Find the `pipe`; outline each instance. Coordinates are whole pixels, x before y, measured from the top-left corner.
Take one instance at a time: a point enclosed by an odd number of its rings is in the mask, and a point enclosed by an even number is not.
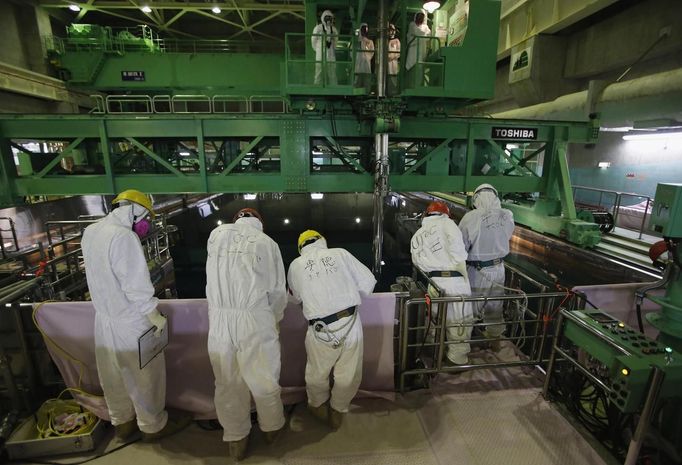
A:
[[[377,41],[377,51],[376,58],[377,94],[378,97],[385,97],[386,87],[387,57],[387,30],[385,10],[385,0],[380,0],[378,7]]]
[[[644,406],[637,425],[635,433],[630,443],[624,465],[634,465],[638,462],[639,453],[644,442],[654,410],[663,381],[665,377],[665,373],[658,368],[654,366]]]
[[[374,216],[373,220],[374,238],[373,247],[374,257],[373,270],[374,274],[378,276],[381,272],[383,237],[384,201],[388,193],[388,134],[375,134],[376,164],[374,194]]]
[[[596,102],[596,111],[600,114],[601,122],[622,123],[622,114],[628,114],[629,121],[658,118],[666,114],[680,116],[679,99],[682,94],[682,68],[654,74],[623,82],[613,83],[605,87],[601,95]],[[586,120],[590,112],[588,90],[565,95],[552,101],[493,114],[493,118],[514,118],[548,120],[553,119],[576,120]],[[653,105],[642,105],[649,102]]]
[[[373,250],[374,254],[373,273],[378,276],[381,272],[383,237],[384,203],[385,198],[388,193],[388,176],[389,172],[388,161],[388,133],[376,133],[375,138],[376,168],[375,173],[374,200],[374,216],[373,221],[374,237]],[[386,35],[387,31],[385,15],[385,6],[386,0],[379,0],[378,11],[378,35],[377,72],[377,96],[381,98],[385,97],[387,58],[387,46]]]

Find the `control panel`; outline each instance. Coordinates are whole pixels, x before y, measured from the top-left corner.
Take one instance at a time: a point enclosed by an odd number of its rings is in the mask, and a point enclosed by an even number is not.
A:
[[[682,354],[648,337],[609,315],[599,310],[572,311],[564,320],[562,345],[572,342],[572,350],[580,364],[607,386],[609,399],[624,413],[636,412],[641,409],[647,392],[649,381],[653,367],[657,367],[665,373],[665,379],[660,393],[661,397],[679,396],[679,384],[682,380]]]

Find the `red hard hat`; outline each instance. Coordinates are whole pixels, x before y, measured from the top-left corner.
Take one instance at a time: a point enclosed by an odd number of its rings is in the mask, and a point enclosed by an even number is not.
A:
[[[233,222],[240,218],[249,217],[253,217],[257,218],[263,225],[263,220],[260,214],[255,209],[249,208],[243,208],[236,213],[233,219]]]
[[[444,215],[450,216],[450,212],[448,206],[444,202],[440,201],[434,201],[429,204],[426,210],[426,215],[428,216],[435,213],[446,214]]]

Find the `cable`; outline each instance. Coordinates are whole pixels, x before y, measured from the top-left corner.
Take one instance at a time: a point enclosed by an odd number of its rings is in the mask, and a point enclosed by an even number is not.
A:
[[[44,304],[54,302],[56,301],[44,301],[35,306],[32,315],[32,319],[36,327],[46,342],[51,345],[66,358],[78,366],[79,374],[78,380],[76,388],[67,387],[60,395],[66,391],[74,392],[86,396],[97,398],[103,398],[103,396],[87,392],[81,389],[84,372],[86,368],[85,363],[73,356],[60,346],[45,333],[36,318],[38,312]]]

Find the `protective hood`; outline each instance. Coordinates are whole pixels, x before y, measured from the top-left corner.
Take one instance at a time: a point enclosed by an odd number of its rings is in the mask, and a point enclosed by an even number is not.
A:
[[[327,16],[332,16],[333,19],[334,15],[330,10],[324,10],[321,15],[320,18],[320,19],[323,25],[324,23],[324,17]]]
[[[473,197],[473,204],[476,209],[483,210],[488,210],[492,209],[501,208],[500,201],[495,192],[492,186],[488,187],[480,186],[476,190],[476,192]]]
[[[128,228],[132,228],[133,224],[142,220],[142,219],[146,218],[149,213],[145,208],[135,204],[126,204],[120,206],[113,210],[111,214],[119,223]]]
[[[439,221],[446,219],[450,219],[447,215],[443,214],[431,214],[433,215],[425,216],[422,219],[422,225],[431,223]]]
[[[424,16],[424,22],[425,22],[427,18],[427,14],[425,10],[423,10],[423,9],[414,14],[413,20],[416,24],[417,17],[419,14],[423,14]]]
[[[362,31],[363,27],[366,27],[368,31],[369,28],[367,23],[361,23],[359,28],[360,34],[360,36],[363,36]]]
[[[304,255],[316,249],[321,250],[327,249],[328,248],[326,240],[327,239],[321,238],[312,243],[305,246],[301,249],[301,255]]]
[[[253,217],[241,217],[243,218],[239,218],[233,223],[235,224],[246,225],[254,228],[262,232],[263,230],[263,226],[262,224],[257,218]]]

